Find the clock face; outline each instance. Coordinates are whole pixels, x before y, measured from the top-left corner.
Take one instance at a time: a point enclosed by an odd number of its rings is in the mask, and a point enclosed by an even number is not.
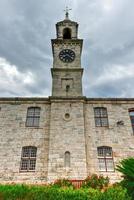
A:
[[[69,49],[66,49],[62,50],[59,54],[59,58],[64,62],[69,63],[73,61],[74,61],[75,57],[75,52]]]

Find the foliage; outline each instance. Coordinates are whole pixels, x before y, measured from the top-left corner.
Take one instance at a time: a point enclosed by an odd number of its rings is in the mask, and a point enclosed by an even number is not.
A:
[[[128,179],[132,180],[130,179],[134,180],[134,158],[127,158],[125,159],[120,161],[119,165],[117,165],[116,169],[120,172],[122,173],[124,178],[130,180]]]
[[[82,188],[91,188],[89,187],[96,189],[101,189],[108,186],[109,182],[109,178],[107,177],[99,176],[95,174],[91,175],[93,176],[88,176],[84,181],[82,185]]]
[[[29,188],[27,186],[23,185],[0,185],[0,200],[6,199],[7,200],[11,200],[9,199],[13,200],[18,198],[19,196],[19,199],[24,199],[24,197],[28,194],[29,190]]]
[[[74,187],[71,181],[67,179],[57,179],[53,184],[52,186],[56,187],[60,187],[58,188],[63,187],[69,187],[73,188]]]
[[[87,190],[88,189],[82,189],[76,190],[72,188],[61,188],[50,186],[32,186],[14,185],[8,186],[6,185],[2,186],[1,184],[0,189],[0,200],[71,200],[100,200],[101,195],[102,195],[100,191],[91,188]]]
[[[121,161],[120,162],[116,169],[123,174],[123,176],[124,180],[121,183],[122,186],[127,188],[128,192],[132,197],[134,200],[134,158],[127,158]]]
[[[108,188],[103,194],[102,200],[132,200],[128,195],[127,190],[122,188],[121,186],[116,186],[114,187],[115,186]]]
[[[126,188],[125,190],[120,186],[116,186],[109,188],[108,188],[103,192],[100,190],[91,188],[87,188],[75,189],[69,187],[63,188],[65,187],[54,187],[50,185],[46,186],[35,186],[17,185],[0,185],[0,200],[133,200],[128,196]]]

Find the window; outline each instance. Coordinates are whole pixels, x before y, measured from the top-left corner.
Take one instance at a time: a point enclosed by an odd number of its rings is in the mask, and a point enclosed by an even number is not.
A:
[[[67,28],[66,27],[63,31],[63,39],[71,39],[71,29]]]
[[[65,167],[70,167],[70,152],[66,151],[68,152],[65,152],[65,164],[64,162]]]
[[[111,147],[103,146],[102,147],[98,147],[97,149],[98,153],[99,169],[100,171],[109,172],[113,172],[114,170],[113,156],[112,149]]]
[[[29,146],[25,146],[27,147],[23,147],[22,149],[21,162],[20,171],[27,171],[27,172],[31,171],[35,171],[36,161],[37,148],[35,147]]]
[[[107,109],[103,107],[96,107],[98,108],[94,108],[95,122],[95,126],[98,127],[107,127],[108,125],[108,120]]]
[[[40,113],[40,108],[38,107],[31,107],[29,108],[28,109],[27,113],[26,126],[29,127],[39,127]]]
[[[129,110],[129,113],[131,121],[133,132],[134,134],[134,108],[133,110]]]

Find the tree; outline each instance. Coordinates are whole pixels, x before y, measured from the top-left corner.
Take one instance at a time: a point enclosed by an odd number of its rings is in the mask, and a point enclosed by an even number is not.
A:
[[[122,182],[121,181],[122,186],[127,188],[128,192],[132,197],[133,200],[134,198],[134,158],[130,158],[132,157],[121,160],[119,164],[117,165],[116,169],[123,174],[123,178],[124,178]]]

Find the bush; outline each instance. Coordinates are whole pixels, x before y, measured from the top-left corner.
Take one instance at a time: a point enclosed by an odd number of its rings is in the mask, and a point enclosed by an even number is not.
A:
[[[93,189],[82,189],[76,190],[72,188],[61,188],[50,186],[31,186],[31,187],[20,185],[13,185],[9,186],[0,186],[0,190],[1,196],[0,200],[100,200],[101,195],[102,195],[100,191]]]
[[[29,192],[29,188],[27,186],[23,185],[0,185],[0,200],[14,200],[18,198],[20,199],[24,199],[24,198]]]
[[[90,188],[86,189],[88,188],[75,189],[67,187],[65,188],[61,187],[45,186],[35,186],[15,185],[8,185],[4,186],[0,185],[0,200],[133,200],[128,196],[127,191],[127,190],[122,188],[121,186],[117,186],[106,189],[105,193],[97,189]]]
[[[122,188],[121,186],[116,186],[114,187],[109,188],[103,193],[103,197],[102,200],[131,200],[131,199],[128,195],[127,190]]]
[[[109,182],[109,178],[107,176],[106,178],[102,176],[99,176],[95,174],[91,175],[93,176],[88,176],[84,181],[82,185],[82,188],[91,188],[89,187],[96,189],[103,189],[103,188],[108,186]]]
[[[67,179],[59,179],[55,181],[52,185],[52,186],[60,188],[61,187],[66,187],[64,188],[69,187],[74,188],[74,187],[71,181]]]

